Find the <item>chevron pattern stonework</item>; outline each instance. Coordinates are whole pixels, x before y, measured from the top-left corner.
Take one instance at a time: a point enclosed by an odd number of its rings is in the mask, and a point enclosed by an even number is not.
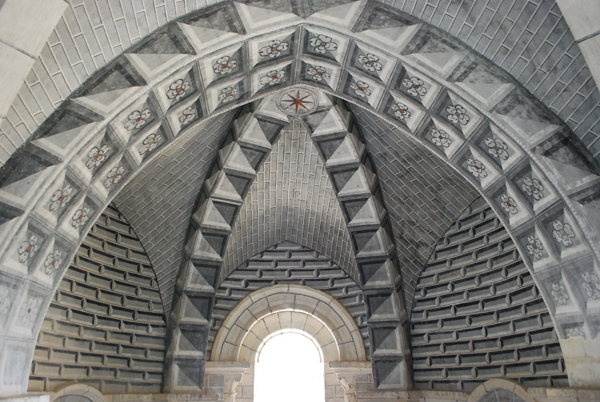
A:
[[[230,313],[254,294],[275,285],[304,286],[332,298],[346,310],[357,342],[335,346],[341,351],[362,343],[359,376],[331,391],[340,399],[367,386],[370,398],[404,398],[408,389],[430,389],[469,393],[488,379],[507,379],[530,387],[588,386],[575,351],[592,350],[600,335],[600,169],[598,153],[581,116],[560,108],[530,81],[471,42],[485,21],[467,21],[478,28],[466,37],[409,2],[283,0],[227,1],[200,7],[196,1],[176,3],[177,11],[106,60],[105,66],[88,70],[30,133],[21,130],[22,144],[0,161],[0,396],[56,390],[68,381],[83,382],[105,393],[202,394],[207,386],[228,399],[241,379],[215,380],[214,347]],[[485,15],[527,16],[527,30],[532,36],[561,13],[548,0],[532,1],[526,10],[515,0],[510,12],[487,3]],[[135,15],[143,20],[140,1],[121,16],[109,6],[119,27]],[[577,66],[556,68],[556,92]],[[327,373],[334,382],[347,368],[337,362]],[[93,1],[73,1],[70,8],[88,10]],[[430,12],[447,5],[445,14],[460,13],[441,0]],[[0,139],[7,129],[12,117],[0,124]],[[559,39],[547,37],[544,42],[559,48]],[[227,357],[242,345],[228,345]],[[239,356],[255,356],[256,349]]]

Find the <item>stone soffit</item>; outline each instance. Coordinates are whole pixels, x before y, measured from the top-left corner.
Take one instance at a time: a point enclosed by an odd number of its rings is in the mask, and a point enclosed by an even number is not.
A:
[[[393,126],[414,143],[427,148],[478,189],[510,231],[545,297],[551,298],[558,287],[570,294],[568,303],[551,312],[555,320],[580,321],[591,338],[598,332],[591,319],[595,314],[586,294],[572,291],[583,279],[566,276],[570,266],[583,264],[590,267],[590,274],[598,275],[598,212],[594,201],[599,182],[598,169],[588,153],[554,115],[542,107],[503,72],[485,62],[451,37],[406,15],[361,0],[321,10],[303,19],[292,13],[264,9],[240,3],[225,3],[216,7],[224,7],[232,18],[226,26],[217,25],[201,12],[179,19],[132,48],[88,81],[45,122],[27,144],[0,171],[0,200],[2,207],[0,248],[3,280],[17,297],[10,310],[19,313],[27,295],[38,295],[46,306],[65,269],[45,278],[41,256],[59,249],[70,259],[97,216],[125,185],[163,152],[181,144],[189,136],[200,135],[210,118],[261,98],[264,114],[269,115],[269,96],[291,85],[309,87],[355,104]],[[8,338],[34,339],[43,315],[39,315]],[[540,241],[547,253],[541,259],[527,252],[532,239]],[[69,194],[69,202],[53,209],[54,198]],[[385,29],[373,24],[374,17],[386,19]],[[505,203],[518,204],[516,213]]]

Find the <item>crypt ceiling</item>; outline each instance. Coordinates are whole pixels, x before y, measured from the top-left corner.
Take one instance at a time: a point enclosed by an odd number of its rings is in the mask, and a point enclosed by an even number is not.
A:
[[[226,2],[186,14],[142,39],[90,77],[33,134],[2,167],[0,190],[4,293],[17,297],[2,317],[8,323],[9,311],[28,310],[32,318],[18,322],[6,339],[22,338],[21,353],[30,353],[46,307],[69,264],[47,270],[46,257],[59,252],[65,262],[71,259],[97,217],[111,201],[134,229],[154,269],[166,319],[175,340],[188,339],[182,355],[203,352],[209,338],[188,337],[189,333],[213,330],[211,297],[244,262],[287,240],[329,258],[365,292],[366,312],[361,325],[376,335],[382,325],[406,336],[419,278],[443,236],[475,200],[482,197],[509,233],[511,241],[531,273],[547,304],[559,337],[579,336],[594,338],[598,331],[594,305],[600,296],[578,288],[581,282],[599,286],[596,200],[599,166],[575,127],[575,132],[509,74],[459,40],[410,15],[376,2],[316,2]],[[199,386],[187,380],[203,368],[184,365],[175,355],[168,364],[180,368],[168,374],[170,388]],[[408,345],[397,342],[383,356],[372,352],[373,364],[403,361]],[[389,372],[379,385],[395,388],[405,381],[397,373]],[[298,111],[288,99],[304,100]],[[176,373],[188,373],[180,385]]]

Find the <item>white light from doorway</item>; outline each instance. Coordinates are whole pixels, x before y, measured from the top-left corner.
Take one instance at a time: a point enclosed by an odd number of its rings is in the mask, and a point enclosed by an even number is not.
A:
[[[274,334],[264,342],[257,356],[257,361],[255,367],[255,379],[254,402],[304,402],[308,401],[315,402],[324,402],[325,398],[324,385],[324,366],[321,351],[312,337],[304,333],[287,331]]]

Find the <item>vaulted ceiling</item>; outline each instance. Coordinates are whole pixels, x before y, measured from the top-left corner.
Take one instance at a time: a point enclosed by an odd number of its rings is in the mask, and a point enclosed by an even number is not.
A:
[[[58,252],[70,259],[97,217],[111,201],[134,229],[155,271],[175,350],[171,364],[188,373],[201,373],[202,367],[185,366],[176,356],[205,351],[208,339],[186,338],[215,328],[211,316],[213,296],[236,269],[282,242],[290,241],[326,257],[365,292],[366,318],[360,325],[378,334],[375,323],[406,332],[418,282],[441,239],[475,200],[483,198],[506,229],[545,298],[559,337],[595,337],[600,328],[586,301],[593,296],[577,288],[598,272],[598,197],[600,180],[594,128],[585,122],[598,92],[575,49],[557,9],[549,2],[491,6],[476,2],[466,20],[464,7],[398,4],[396,8],[371,1],[325,3],[260,1],[223,3],[179,11],[166,5],[154,9],[157,21],[174,20],[147,36],[152,27],[133,23],[134,10],[102,15],[110,43],[121,25],[138,27],[139,33],[118,36],[118,45],[100,47],[93,62],[85,55],[77,64],[57,57],[70,38],[82,37],[64,19],[41,57],[25,90],[34,90],[50,66],[49,56],[59,61],[43,88],[64,78],[62,104],[46,119],[58,101],[37,112],[41,124],[11,114],[0,127],[8,139],[21,129],[24,143],[6,162],[0,172],[2,282],[8,294],[20,296],[11,308],[19,315],[25,296],[37,301],[33,319],[18,323],[5,336],[30,350],[48,304],[68,265],[46,270],[43,259]],[[94,18],[89,5],[73,5],[77,23]],[[396,344],[384,358],[400,363],[408,345]],[[393,372],[384,386],[397,387],[405,381]],[[289,108],[296,95],[306,101],[299,109]],[[167,389],[176,389],[178,378],[171,378]],[[137,35],[141,39],[120,54]],[[558,289],[568,297],[554,297]],[[531,251],[539,244],[544,253]]]

